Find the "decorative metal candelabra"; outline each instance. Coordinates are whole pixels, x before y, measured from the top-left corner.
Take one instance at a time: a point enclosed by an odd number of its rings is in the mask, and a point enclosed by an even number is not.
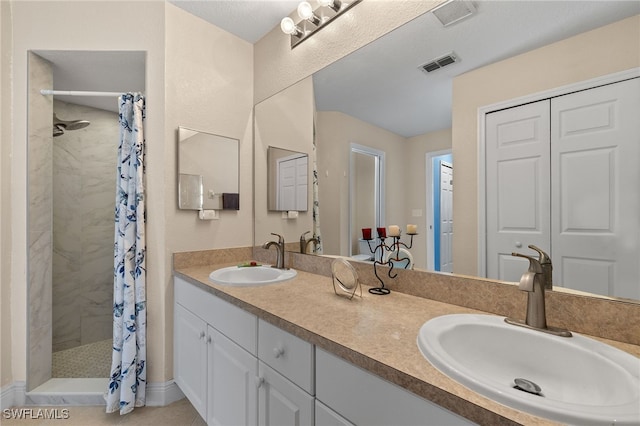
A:
[[[400,241],[401,237],[400,235],[388,237],[394,239],[391,245],[386,245],[386,240],[387,236],[379,234],[378,238],[379,242],[373,249],[371,245],[372,238],[366,239],[370,250],[374,258],[374,272],[376,277],[380,282],[382,286],[369,289],[370,293],[378,295],[385,295],[390,293],[389,289],[385,287],[385,283],[378,274],[377,265],[389,266],[388,271],[389,278],[393,279],[398,275],[393,271],[395,262],[401,262],[406,261],[406,266],[410,265],[411,259],[405,256],[401,257],[401,246],[407,249],[411,249],[413,241],[413,236],[418,233],[409,233],[410,241],[408,245]],[[385,250],[390,252],[389,259],[384,259]],[[378,251],[381,252],[378,258]]]

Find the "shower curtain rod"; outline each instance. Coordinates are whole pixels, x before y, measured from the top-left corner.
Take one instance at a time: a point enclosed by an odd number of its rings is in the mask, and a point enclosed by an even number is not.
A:
[[[104,97],[115,96],[120,96],[125,92],[110,92],[88,91],[67,91],[57,90],[43,89],[39,92],[43,95],[54,95],[77,96],[100,96]]]

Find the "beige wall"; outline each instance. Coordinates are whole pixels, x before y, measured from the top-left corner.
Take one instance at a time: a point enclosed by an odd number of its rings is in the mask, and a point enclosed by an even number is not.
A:
[[[284,36],[278,25],[256,43],[254,52],[255,88],[255,104],[299,81],[338,59],[343,57],[431,9],[444,0],[364,0],[311,38],[291,49],[289,37]]]
[[[302,233],[313,230],[312,213],[312,178],[314,101],[312,79],[309,77],[262,102],[255,107],[255,163],[254,167],[255,179],[255,243],[260,244],[275,239],[270,233],[277,233],[284,236],[286,243],[298,241]],[[299,213],[297,219],[282,219],[282,212],[267,211],[268,186],[267,181],[267,150],[269,146],[305,153],[309,156],[308,193],[308,211]]]
[[[407,139],[404,145],[405,167],[405,207],[403,223],[418,224],[418,236],[414,237],[414,242],[411,251],[414,261],[414,267],[423,269],[427,269],[427,228],[426,171],[426,153],[435,152],[451,149],[451,129],[445,129],[417,136]],[[423,216],[413,217],[413,210],[419,210]]]
[[[325,253],[349,256],[349,163],[351,143],[367,146],[385,152],[385,191],[386,195],[385,218],[386,225],[397,224],[404,229],[405,217],[404,213],[405,193],[403,188],[405,172],[403,149],[405,138],[342,113],[338,112],[317,112],[316,138],[318,150],[318,162],[320,213],[321,228]]]
[[[12,259],[11,246],[11,179],[11,163],[10,159],[12,130],[11,107],[12,98],[11,87],[11,51],[12,39],[11,4],[1,0],[0,5],[0,195],[0,315],[0,388],[11,383],[13,379],[11,356],[12,358],[12,340],[11,317],[12,313],[11,292],[11,263]]]
[[[453,84],[453,124],[452,128],[455,190],[454,195],[454,219],[455,227],[453,248],[454,272],[462,274],[477,275],[478,267],[477,242],[478,234],[477,211],[478,195],[477,174],[478,108],[500,102],[629,69],[640,66],[640,16],[635,16],[473,71],[455,78]]]

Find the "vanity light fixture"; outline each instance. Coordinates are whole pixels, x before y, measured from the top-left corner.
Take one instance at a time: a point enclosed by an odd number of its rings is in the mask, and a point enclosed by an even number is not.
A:
[[[297,8],[297,13],[300,19],[297,24],[292,18],[288,17],[283,18],[281,22],[281,29],[286,34],[291,36],[291,49],[308,38],[317,31],[327,25],[333,20],[362,0],[312,0],[318,4],[315,10],[312,4],[306,1],[302,1]]]

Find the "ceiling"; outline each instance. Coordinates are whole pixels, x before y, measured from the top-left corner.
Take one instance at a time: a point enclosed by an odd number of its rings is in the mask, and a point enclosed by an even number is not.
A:
[[[474,1],[477,11],[476,15],[444,28],[432,13],[428,13],[316,73],[314,79],[317,110],[338,110],[406,137],[451,127],[451,90],[453,77],[474,69],[621,19],[640,13],[640,1],[544,1],[540,0],[496,1]],[[109,52],[110,56],[88,52],[38,52],[54,64],[54,89],[61,90],[121,91],[144,91],[144,52]],[[295,10],[299,1],[281,0],[167,0],[173,4],[253,44],[279,24],[280,20]],[[420,71],[418,67],[432,59],[452,51],[460,58],[459,62],[429,74]],[[115,110],[116,106],[112,99],[59,98],[63,100]]]

